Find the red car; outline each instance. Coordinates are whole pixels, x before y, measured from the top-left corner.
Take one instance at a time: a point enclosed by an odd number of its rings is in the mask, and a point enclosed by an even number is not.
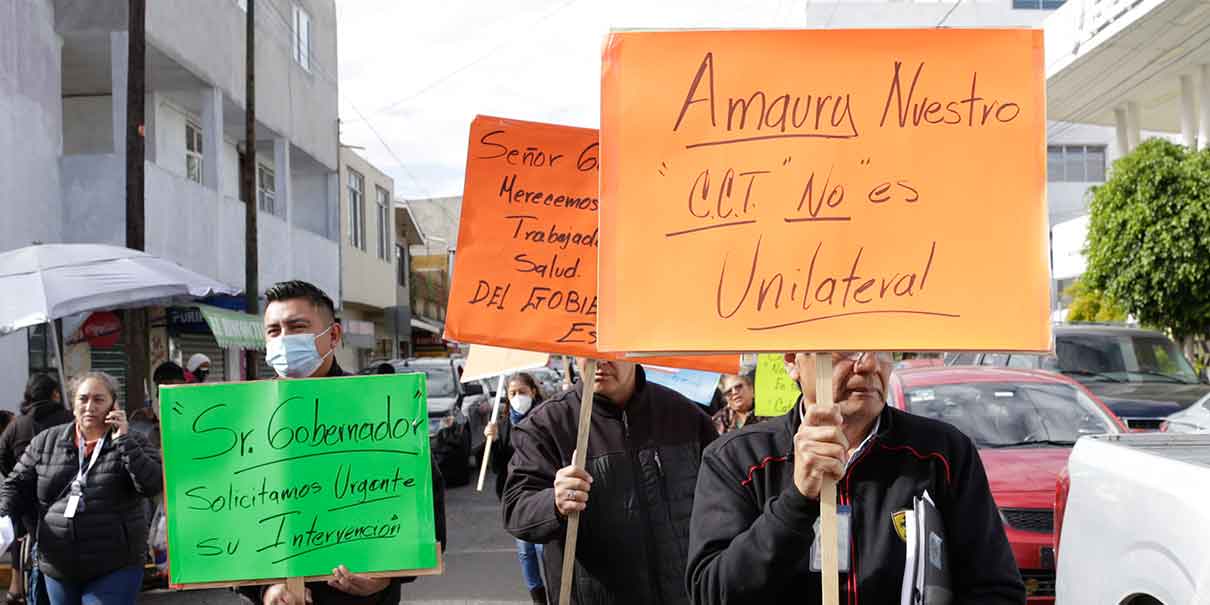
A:
[[[950,367],[897,370],[892,376],[889,397],[891,405],[912,413],[948,422],[970,437],[979,449],[994,498],[1027,589],[1029,605],[1055,602],[1055,560],[1053,543],[1056,478],[1065,467],[1074,442],[1082,435],[1127,432],[1125,425],[1098,398],[1074,380],[1042,370]]]

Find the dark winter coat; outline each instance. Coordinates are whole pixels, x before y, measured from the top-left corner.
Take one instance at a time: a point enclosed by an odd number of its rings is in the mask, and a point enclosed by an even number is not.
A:
[[[74,421],[72,413],[60,402],[45,399],[22,407],[22,414],[9,425],[0,436],[0,475],[7,476],[14,468],[25,450],[36,435],[49,428]],[[20,519],[15,529],[19,537],[37,528],[36,510]]]
[[[837,487],[839,505],[851,507],[851,573],[841,574],[841,603],[899,603],[907,545],[894,528],[894,514],[912,508],[913,500],[928,490],[944,519],[955,605],[1016,605],[1025,603],[1024,587],[977,451],[970,439],[949,424],[909,414],[887,406],[881,414],[878,430],[854,458]],[[705,451],[693,513],[687,583],[697,605],[734,604],[818,603],[821,595],[821,574],[810,571],[810,556],[820,504],[800,494],[793,481],[793,438],[802,422],[798,405],[784,416],[722,437]]]
[[[695,485],[703,448],[717,437],[709,417],[696,405],[670,389],[646,381],[642,368],[637,367],[635,393],[623,408],[602,397],[594,397],[586,470],[594,479],[586,510],[581,515],[571,602],[579,605],[629,603],[678,605],[689,603],[683,582],[688,550],[688,532]],[[548,591],[552,602],[557,602],[567,521],[555,509],[553,482],[557,471],[572,464],[580,413],[580,396],[578,387],[542,404],[511,430],[513,453],[502,501],[506,529],[520,540],[547,545],[544,555]]]
[[[415,577],[392,578],[387,588],[380,592],[364,597],[349,594],[332,587],[326,581],[308,582],[305,587],[310,591],[314,605],[394,605],[399,603],[401,598],[401,584],[413,582]],[[435,460],[431,458],[431,467],[434,501],[435,537],[444,550],[446,544],[445,493],[445,485]],[[267,586],[247,586],[239,589],[240,595],[256,605],[263,603],[263,595]],[[349,375],[334,361],[325,377],[336,377]]]
[[[46,400],[35,402],[22,412],[4,431],[0,438],[0,474],[7,476],[16,465],[25,449],[36,435],[49,428],[74,421],[72,413],[60,402]]]
[[[136,433],[117,438],[112,432],[106,439],[96,463],[86,475],[81,506],[72,520],[64,516],[71,484],[79,472],[81,452],[77,446],[75,422],[45,430],[33,438],[15,467],[0,487],[0,514],[11,515],[36,514],[40,569],[50,577],[69,582],[82,583],[130,566],[143,566],[147,556],[148,521],[143,504],[145,498],[159,494],[163,488],[160,454]]]
[[[490,465],[495,476],[495,490],[498,498],[503,499],[503,494],[508,474],[508,466],[514,454],[514,449],[512,443],[512,435],[513,425],[510,414],[506,412],[500,414],[498,420],[498,436],[491,444]]]

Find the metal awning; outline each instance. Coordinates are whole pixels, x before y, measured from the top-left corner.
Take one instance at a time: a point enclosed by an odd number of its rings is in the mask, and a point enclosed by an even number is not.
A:
[[[439,336],[443,334],[443,326],[440,324],[432,322],[414,317],[410,321],[411,327],[429,332]]]
[[[263,350],[266,348],[263,323],[261,317],[257,316],[206,305],[197,305],[217,342],[221,347],[228,347]]]

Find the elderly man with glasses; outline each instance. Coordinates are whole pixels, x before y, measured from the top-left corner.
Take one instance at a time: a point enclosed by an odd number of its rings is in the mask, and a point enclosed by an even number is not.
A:
[[[943,518],[954,603],[1024,604],[1025,590],[974,444],[955,428],[941,422],[912,415],[886,405],[892,358],[884,352],[833,352],[833,406],[830,413],[816,406],[815,357],[807,353],[786,354],[787,367],[802,387],[803,398],[786,415],[722,437],[704,451],[691,521],[687,583],[693,603],[818,603],[821,597],[821,576],[816,559],[821,486],[826,478],[838,481],[840,589],[843,603],[899,603],[906,556],[906,542],[894,521],[927,491]]]

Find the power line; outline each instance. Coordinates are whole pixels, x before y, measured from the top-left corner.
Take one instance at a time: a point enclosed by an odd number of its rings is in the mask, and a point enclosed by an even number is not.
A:
[[[508,37],[503,41],[496,45],[480,56],[433,81],[419,90],[401,99],[392,102],[374,111],[371,115],[377,115],[409,102],[432,90],[463,72],[496,55],[497,51],[516,42],[518,37]],[[547,20],[578,0],[568,0],[542,15],[522,29],[529,29]],[[525,39],[532,39],[532,36],[526,36]]]
[[[434,198],[433,194],[425,187],[421,183],[411,172],[403,161],[393,150],[369,120],[351,100],[346,97],[349,104],[379,141],[387,151],[396,161],[400,167],[412,182],[429,198]]]
[[[964,0],[955,0],[954,4],[953,4],[949,10],[942,18],[935,27],[940,28],[950,16],[954,11]]]

